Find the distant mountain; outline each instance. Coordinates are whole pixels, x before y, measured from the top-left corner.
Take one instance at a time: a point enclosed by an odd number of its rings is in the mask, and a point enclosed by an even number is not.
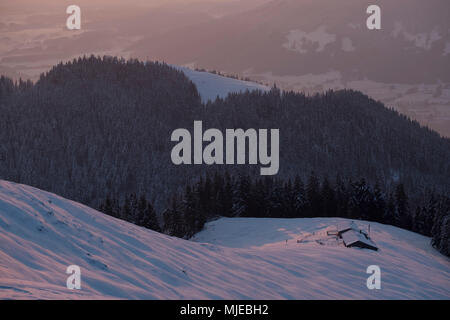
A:
[[[327,0],[316,1],[306,0],[274,0],[238,14],[228,15],[213,21],[205,21],[180,29],[175,28],[162,34],[150,34],[127,48],[136,56],[161,59],[177,64],[190,64],[201,68],[212,69],[241,74],[266,83],[276,83],[281,88],[309,93],[323,92],[329,89],[349,88],[359,90],[434,129],[446,136],[450,136],[450,71],[446,66],[450,64],[450,24],[447,13],[448,2],[444,0],[420,1],[399,0],[395,1],[384,0],[372,1],[350,0],[341,1]],[[371,31],[366,28],[366,8],[373,3],[381,7],[382,30]]]
[[[38,5],[32,0],[17,0],[2,5],[0,65],[34,79],[57,63],[85,54],[102,54],[162,61],[172,64],[236,74],[269,84],[276,83],[279,88],[312,94],[328,90],[351,89],[358,90],[450,138],[450,73],[448,68],[450,56],[450,23],[448,19],[448,1],[444,0],[375,0],[277,0],[213,1],[205,0],[183,1],[128,1],[125,6],[122,1],[79,1],[83,14],[83,28],[78,31],[63,30],[65,3],[42,1]],[[366,28],[367,7],[375,3],[381,7],[381,30],[371,31]],[[9,70],[4,75],[14,76]]]
[[[319,1],[303,0],[274,0],[250,10],[234,15],[229,15],[215,21],[209,21],[183,28],[184,42],[177,41],[181,30],[173,30],[160,35],[149,35],[130,48],[140,55],[145,55],[179,64],[196,63],[203,67],[234,72],[249,70],[253,73],[271,72],[276,75],[287,75],[321,74],[334,70],[339,71],[346,80],[363,79],[367,78],[374,81],[389,83],[433,83],[439,80],[445,82],[450,82],[450,72],[442,66],[448,64],[450,57],[450,23],[445,9],[448,4],[446,0],[434,0],[425,2],[418,0],[402,0],[396,1],[382,0],[374,1],[348,0],[344,1],[324,0]],[[382,9],[382,30],[372,31],[366,28],[366,9],[371,4],[378,4]]]
[[[318,244],[314,242],[295,243],[311,233],[322,234],[345,220],[332,218],[308,219],[221,219],[208,224],[207,229],[196,237],[197,243],[163,235],[108,216],[83,205],[35,188],[0,180],[0,299],[391,299],[449,299],[450,273],[448,259],[431,248],[428,238],[397,228],[371,222],[371,237],[379,248],[378,252],[368,250]],[[381,268],[381,290],[367,290],[367,266],[375,263]],[[81,290],[68,290],[66,268],[75,264],[81,268]],[[369,223],[359,220],[358,225],[365,230]]]

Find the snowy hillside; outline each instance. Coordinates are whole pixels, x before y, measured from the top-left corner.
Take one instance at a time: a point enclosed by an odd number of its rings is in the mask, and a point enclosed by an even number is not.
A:
[[[218,75],[213,73],[196,71],[186,67],[172,66],[184,72],[187,77],[195,84],[199,92],[203,102],[207,102],[209,100],[215,100],[217,96],[224,98],[230,93],[236,93],[243,92],[247,90],[251,91],[256,90],[267,91],[271,89],[266,86],[253,82],[239,80]]]
[[[64,298],[126,298],[245,299],[249,298],[268,299],[315,299],[319,298],[368,299],[450,298],[450,261],[430,247],[428,238],[396,228],[375,223],[371,224],[371,236],[379,248],[379,252],[329,245],[319,245],[313,238],[326,234],[327,230],[344,219],[222,219],[209,223],[204,231],[197,235],[194,242],[170,237],[109,217],[85,206],[28,186],[0,181],[0,298]],[[368,290],[366,286],[366,267],[373,264],[379,265],[382,271],[381,290]],[[81,290],[66,289],[66,267],[74,264],[81,267]],[[359,222],[360,228],[365,228],[367,223]]]

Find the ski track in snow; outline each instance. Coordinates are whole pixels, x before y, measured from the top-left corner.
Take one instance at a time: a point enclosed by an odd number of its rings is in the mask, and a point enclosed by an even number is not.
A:
[[[450,299],[450,261],[431,247],[429,238],[390,226],[371,222],[371,237],[381,250],[377,252],[353,248],[322,246],[314,242],[300,243],[295,241],[305,235],[323,231],[345,219],[331,218],[291,219],[264,219],[224,218],[208,223],[205,229],[189,241],[163,235],[105,215],[83,205],[31,187],[0,180],[0,299],[413,299]],[[381,267],[381,290],[368,290],[366,286],[366,268],[373,263]],[[73,264],[81,266],[81,290],[66,289],[66,267]],[[368,222],[358,221],[360,228],[366,228]]]

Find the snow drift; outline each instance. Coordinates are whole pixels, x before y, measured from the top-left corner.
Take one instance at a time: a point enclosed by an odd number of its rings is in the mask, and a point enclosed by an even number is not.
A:
[[[104,298],[149,299],[404,299],[450,299],[450,261],[430,247],[428,238],[390,226],[371,223],[371,236],[380,249],[378,252],[330,245],[321,245],[314,241],[294,241],[319,235],[343,219],[326,218],[308,219],[220,219],[211,223],[191,241],[169,237],[105,215],[83,205],[31,187],[0,180],[0,299],[89,299]],[[366,267],[374,264],[379,265],[382,271],[381,290],[368,290],[366,286]],[[77,264],[81,269],[81,290],[66,289],[66,267]],[[357,222],[362,229],[368,222]]]

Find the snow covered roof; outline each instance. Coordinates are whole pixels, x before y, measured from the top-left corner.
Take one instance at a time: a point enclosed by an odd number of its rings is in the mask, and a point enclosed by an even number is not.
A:
[[[369,239],[362,233],[358,231],[354,230],[350,230],[341,234],[342,238],[346,247],[350,246],[358,242],[360,242],[368,246],[375,248],[377,248],[377,247],[374,242],[373,242]]]
[[[356,230],[358,229],[356,225],[353,221],[346,221],[338,223],[337,228],[338,233],[340,233],[346,230],[348,230],[352,229]]]

